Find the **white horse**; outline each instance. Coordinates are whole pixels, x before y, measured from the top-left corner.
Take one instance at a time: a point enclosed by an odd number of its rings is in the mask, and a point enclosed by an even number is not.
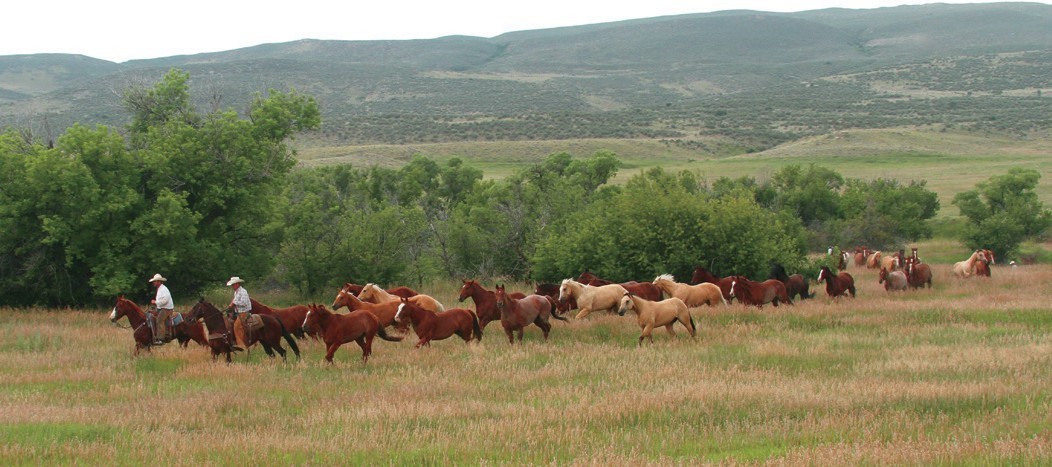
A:
[[[955,263],[953,267],[954,275],[959,278],[968,278],[975,274],[975,264],[978,259],[986,257],[984,250],[976,250],[968,259]]]

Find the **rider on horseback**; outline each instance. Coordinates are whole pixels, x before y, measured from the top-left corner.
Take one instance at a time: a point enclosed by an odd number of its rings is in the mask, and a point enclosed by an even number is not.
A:
[[[157,309],[151,313],[151,318],[150,322],[152,335],[154,336],[154,344],[159,345],[169,341],[173,338],[169,335],[168,320],[171,314],[174,310],[174,305],[169,289],[163,284],[167,280],[158,273],[153,276],[150,280],[151,284],[157,289],[155,297],[150,303]]]
[[[227,282],[227,286],[232,286],[234,291],[234,296],[228,308],[232,308],[236,314],[241,320],[242,325],[246,334],[246,342],[251,332],[249,325],[249,319],[251,316],[251,311],[252,307],[250,298],[246,289],[241,285],[244,281],[239,276],[234,276]]]

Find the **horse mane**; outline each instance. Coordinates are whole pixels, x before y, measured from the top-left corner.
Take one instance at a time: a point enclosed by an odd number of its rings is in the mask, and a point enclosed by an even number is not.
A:
[[[675,282],[674,276],[671,274],[665,273],[667,274],[662,274],[656,277],[654,281],[652,281],[656,284],[657,282],[662,281]]]

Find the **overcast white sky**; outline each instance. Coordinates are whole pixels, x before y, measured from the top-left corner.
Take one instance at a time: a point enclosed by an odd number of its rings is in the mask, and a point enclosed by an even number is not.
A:
[[[934,2],[890,0],[607,0],[602,2],[566,0],[540,0],[509,2],[497,0],[370,0],[358,1],[322,0],[182,0],[171,2],[132,0],[18,0],[4,4],[0,26],[0,55],[43,53],[74,53],[117,62],[137,59],[228,50],[255,45],[304,39],[364,40],[433,38],[449,35],[490,37],[512,31],[587,24],[657,16],[739,9],[790,12],[836,7],[859,9]],[[980,3],[950,0],[940,3]]]

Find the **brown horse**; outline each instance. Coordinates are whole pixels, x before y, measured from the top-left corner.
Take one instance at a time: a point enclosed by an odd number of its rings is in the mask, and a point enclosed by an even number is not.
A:
[[[776,262],[772,264],[768,279],[776,279],[780,281],[784,284],[789,300],[798,297],[801,299],[811,299],[814,295],[810,292],[808,281],[800,274],[787,275],[783,266]]]
[[[363,301],[377,304],[393,301],[400,304],[400,298],[407,298],[398,296],[390,293],[375,284],[371,283],[363,287],[362,291],[358,294],[358,298]],[[436,313],[444,311],[444,307],[437,299],[425,294],[416,294],[408,298],[412,302],[423,308]]]
[[[279,320],[288,331],[296,337],[301,339],[305,337],[301,324],[305,318],[309,308],[305,305],[295,305],[291,307],[283,308],[273,308],[259,302],[254,299],[250,299],[251,305],[251,312],[257,314],[264,314],[273,316]]]
[[[784,284],[780,281],[776,279],[769,279],[763,282],[752,281],[743,276],[736,276],[732,285],[732,296],[737,298],[745,305],[754,305],[760,308],[767,303],[771,303],[776,307],[781,303],[793,304],[789,298]]]
[[[954,275],[959,278],[968,278],[975,274],[975,265],[978,260],[987,258],[984,250],[975,250],[968,259],[955,263],[953,267]]]
[[[596,286],[609,285],[615,282],[603,279],[589,272],[585,271],[586,272],[582,272],[576,280],[581,283],[589,285]]]
[[[219,355],[224,354],[228,364],[232,362],[232,352],[244,350],[234,345],[234,340],[232,324],[217,307],[201,298],[185,318],[190,321],[202,320],[208,331],[208,344],[211,350],[213,361],[217,359]]]
[[[721,279],[703,267],[697,266],[694,271],[690,283],[692,284],[709,283],[716,284],[720,289],[724,299],[728,304],[734,299],[731,296],[731,285],[733,282],[733,276],[728,276]]]
[[[141,348],[150,351],[155,340],[148,324],[146,314],[138,305],[120,295],[109,317],[111,321],[115,323],[122,317],[127,317],[133,333],[133,338],[136,344],[134,355],[138,355]],[[180,343],[192,340],[203,346],[207,345],[204,328],[201,323],[191,322],[184,320],[171,328]]]
[[[652,330],[657,327],[664,326],[670,335],[674,335],[673,324],[678,321],[686,327],[692,338],[696,338],[696,326],[684,302],[676,297],[656,302],[644,299],[626,291],[619,303],[618,314],[622,316],[630,309],[637,314],[637,321],[642,330],[637,344],[641,345],[644,338],[648,338],[653,344]]]
[[[416,291],[408,287],[402,286],[386,289],[389,294],[396,295],[400,297],[408,298],[417,295]],[[345,283],[343,289],[357,296],[360,294],[364,287],[363,285],[352,283]]]
[[[510,344],[514,344],[513,333],[517,332],[518,342],[522,343],[524,328],[532,323],[538,326],[542,330],[545,341],[547,340],[551,327],[549,320],[550,316],[564,321],[566,319],[552,313],[555,307],[555,303],[549,296],[531,295],[520,300],[512,298],[506,291],[504,285],[496,285],[495,297],[497,302],[497,307],[501,314],[501,323]]]
[[[925,263],[915,262],[911,262],[907,264],[906,270],[908,283],[910,287],[915,289],[926,285],[928,289],[932,287],[932,273],[930,267]]]
[[[974,274],[978,277],[991,277],[991,272],[989,264],[986,260],[980,260],[976,262],[975,267],[976,273]]]
[[[886,291],[902,291],[907,289],[908,281],[906,275],[903,271],[899,270],[889,272],[886,268],[882,268],[879,274],[878,284],[883,284]]]
[[[372,352],[372,342],[375,336],[379,335],[382,339],[390,341],[399,341],[403,338],[388,336],[374,314],[364,310],[355,310],[345,315],[332,313],[322,305],[311,304],[302,325],[305,333],[315,333],[320,335],[327,348],[325,360],[332,364],[335,352],[342,345],[349,342],[356,342],[362,350],[362,360],[365,364]]]
[[[370,312],[377,318],[380,326],[385,328],[394,324],[394,318],[401,301],[389,301],[377,304],[363,301],[346,290],[341,289],[338,293],[332,305],[333,311],[338,310],[342,307],[346,306],[350,311],[363,310]],[[405,327],[399,327],[400,331],[405,331],[408,325],[407,322]]]
[[[869,253],[868,247],[862,246],[855,246],[854,262],[857,267],[865,267]]]
[[[688,307],[698,307],[703,305],[714,306],[722,304],[726,307],[727,303],[723,296],[722,291],[718,285],[708,282],[692,285],[675,282],[674,276],[670,274],[664,274],[655,278],[653,283],[663,291],[667,296],[678,298],[684,302]]]
[[[559,301],[560,288],[560,284],[548,283],[536,283],[534,294],[547,296],[552,298],[556,303],[556,312],[559,314],[564,314],[570,310],[578,308],[576,301],[573,297],[570,297],[564,301]]]
[[[854,297],[856,296],[856,291],[853,278],[848,272],[842,272],[835,274],[827,267],[823,265],[817,279],[818,284],[825,280],[827,294],[834,298],[843,295],[848,292]]]
[[[875,251],[868,256],[866,260],[866,265],[867,269],[877,269],[881,267],[882,257],[883,259],[883,253],[880,251]]]
[[[235,337],[247,350],[257,342],[261,344],[268,356],[273,358],[275,350],[287,363],[286,351],[280,343],[283,337],[299,360],[300,352],[295,340],[279,319],[271,315],[251,313],[262,320],[263,327],[246,333],[246,323],[243,322],[244,314],[238,313],[238,317],[234,318],[233,327]]]
[[[469,297],[474,301],[476,308],[476,314],[481,328],[483,329],[492,321],[496,321],[500,319],[500,312],[497,310],[495,292],[486,289],[474,280],[464,280],[458,299],[458,301],[462,302]],[[515,292],[508,294],[513,298],[520,299],[525,298],[526,295],[520,292]]]
[[[645,282],[630,281],[619,283],[625,290],[648,300],[656,301],[660,301],[663,297],[661,288],[651,282]],[[595,287],[606,285],[614,284],[614,282],[600,278],[588,272],[583,272],[576,281],[578,282]]]
[[[430,345],[430,340],[442,340],[456,334],[467,343],[474,337],[477,341],[481,341],[482,335],[479,318],[471,310],[463,308],[453,308],[437,314],[424,309],[405,298],[401,298],[401,303],[395,316],[395,322],[410,321],[419,339],[414,348],[419,348],[424,345]]]

